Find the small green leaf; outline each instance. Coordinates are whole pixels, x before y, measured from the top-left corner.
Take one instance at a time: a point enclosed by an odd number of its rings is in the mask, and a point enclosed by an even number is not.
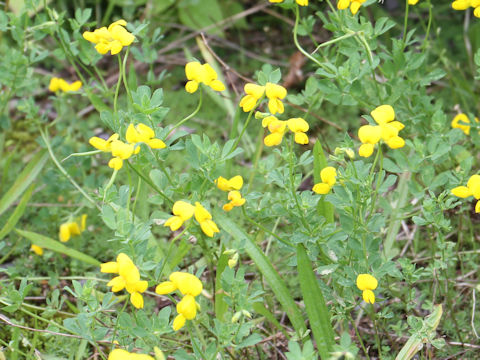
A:
[[[0,240],[4,238],[8,233],[13,230],[18,221],[24,213],[29,200],[32,194],[35,184],[32,184],[27,190],[20,201],[18,205],[7,221],[3,227],[0,231]]]

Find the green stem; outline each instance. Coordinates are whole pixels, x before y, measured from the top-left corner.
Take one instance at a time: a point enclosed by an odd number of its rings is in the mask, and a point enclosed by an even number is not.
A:
[[[198,104],[195,110],[189,115],[183,119],[178,122],[168,133],[166,137],[167,138],[175,129],[179,127],[184,123],[189,120],[196,115],[199,111],[202,105],[203,99],[203,92],[201,86],[200,88],[200,99]]]
[[[409,4],[408,0],[405,0],[406,5],[406,9],[405,13],[404,22],[403,36],[402,41],[403,45],[403,49],[405,49],[406,45],[407,27],[408,23],[409,9]]]
[[[174,203],[172,199],[170,198],[164,193],[147,177],[141,172],[137,169],[129,162],[127,160],[127,165],[153,189],[162,197],[166,200],[171,204],[173,204]]]
[[[125,300],[122,308],[118,314],[116,320],[112,337],[112,344],[111,351],[113,351],[115,347],[115,339],[117,331],[119,320],[119,319],[121,315],[125,310],[128,303],[128,300]]]
[[[85,198],[99,210],[100,210],[100,207],[75,181],[67,172],[62,166],[55,156],[52,150],[51,145],[48,138],[48,135],[40,128],[39,130],[42,137],[47,147],[47,149],[52,160],[60,171],[70,182]]]
[[[107,192],[113,184],[115,180],[116,176],[118,172],[119,171],[115,169],[113,172],[109,181],[105,187],[104,190],[103,202],[105,202],[105,199]]]
[[[296,193],[296,189],[294,177],[294,154],[293,150],[294,138],[292,135],[289,148],[290,153],[289,160],[289,173],[291,190],[293,198],[294,198],[297,209],[298,209],[300,218],[303,225],[309,232],[311,231],[310,227],[304,216],[304,213],[301,207]]]
[[[167,253],[164,258],[164,260],[161,269],[159,273],[159,277],[158,282],[162,278],[163,272],[168,258],[170,257],[173,246],[176,240],[180,238],[188,229],[188,225],[183,231],[171,240]]]
[[[431,26],[433,18],[433,13],[432,9],[431,0],[427,0],[427,2],[429,9],[429,17],[426,32],[425,38],[422,45],[424,52],[425,50],[428,42]]]
[[[114,112],[116,115],[117,111],[117,102],[119,93],[120,85],[122,81],[123,72],[122,71],[122,63],[120,55],[118,55],[117,58],[118,58],[119,68],[119,72],[118,79],[115,92],[114,99]]]
[[[123,58],[123,63],[121,68],[122,74],[123,83],[128,96],[131,102],[133,102],[133,101],[129,88],[127,81],[126,74],[126,65],[129,53],[130,47],[128,47],[125,53],[124,60]]]
[[[237,147],[246,130],[254,112],[255,112],[256,109],[263,100],[264,98],[264,96],[262,96],[257,102],[254,107],[249,113],[244,125],[239,135],[234,144],[229,152],[226,156],[230,155]]]

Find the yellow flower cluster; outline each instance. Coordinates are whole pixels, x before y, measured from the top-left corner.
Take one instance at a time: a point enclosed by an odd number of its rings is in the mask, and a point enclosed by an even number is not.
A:
[[[451,127],[453,128],[457,128],[463,131],[466,135],[470,135],[470,125],[465,125],[470,123],[470,121],[467,115],[463,113],[459,113],[461,114],[456,115],[452,121],[451,123]],[[480,121],[476,116],[475,118],[475,122],[479,122]],[[467,124],[462,124],[465,123]]]
[[[362,143],[359,149],[359,155],[363,157],[367,157],[371,156],[374,150],[374,146],[382,139],[390,148],[395,149],[403,147],[405,143],[404,139],[398,136],[399,131],[403,129],[404,125],[398,121],[394,121],[395,117],[395,113],[393,107],[389,105],[381,105],[371,112],[371,115],[378,125],[365,125],[359,128],[358,133],[359,138]]]
[[[161,283],[157,286],[155,291],[157,294],[164,295],[169,294],[177,290],[179,290],[183,297],[177,304],[176,307],[178,314],[175,318],[173,324],[173,328],[176,332],[185,325],[186,320],[191,320],[195,318],[197,312],[200,308],[199,304],[196,302],[195,297],[201,294],[203,286],[200,280],[195,276],[191,274],[183,272],[175,272],[170,275],[169,280]]]
[[[361,6],[366,0],[338,0],[337,7],[340,10],[350,8],[351,13],[354,15],[356,14]]]
[[[321,170],[320,175],[322,182],[314,185],[313,190],[315,193],[324,195],[329,193],[333,186],[335,186],[337,173],[335,168],[330,166]]]
[[[143,308],[144,302],[143,297],[141,293],[145,292],[148,286],[148,282],[140,280],[140,274],[138,269],[130,258],[125,253],[120,253],[117,257],[116,262],[109,262],[101,264],[101,272],[106,273],[112,273],[120,275],[111,280],[107,285],[112,287],[112,292],[119,292],[125,288],[127,292],[131,294],[130,299],[131,303],[137,308]]]
[[[144,354],[139,354],[131,353],[125,350],[119,349],[114,349],[109,355],[108,360],[154,360],[154,358],[148,355]]]
[[[54,92],[56,92],[60,90],[63,92],[71,92],[78,91],[82,86],[82,82],[80,81],[76,81],[70,84],[65,80],[61,78],[54,77],[50,80],[49,87],[49,91]]]
[[[162,140],[155,138],[155,132],[145,124],[141,123],[135,126],[132,124],[129,125],[126,132],[126,137],[127,143],[122,142],[119,138],[119,135],[115,133],[109,139],[105,140],[98,137],[93,137],[89,139],[89,143],[98,150],[105,152],[111,153],[113,157],[107,165],[115,170],[120,170],[123,166],[123,161],[140,152],[140,148],[137,144],[143,143],[154,149],[161,149],[166,147],[165,143]]]
[[[480,200],[480,175],[474,175],[469,178],[466,186],[458,186],[451,190],[451,193],[456,196],[462,198],[466,198],[472,196],[477,200]],[[480,213],[480,201],[477,201],[475,208],[475,213]]]
[[[215,91],[225,91],[225,86],[219,79],[218,81],[218,76],[214,69],[207,63],[203,64],[203,65],[198,62],[194,61],[186,64],[185,68],[185,72],[186,76],[189,81],[185,84],[185,89],[188,93],[192,93],[196,92],[201,82],[211,88]]]
[[[262,99],[265,95],[269,100],[268,104],[268,108],[271,114],[274,115],[277,113],[283,114],[284,110],[284,106],[281,100],[285,98],[287,94],[287,90],[281,85],[275,84],[269,82],[264,86],[251,83],[247,83],[244,87],[244,90],[246,94],[240,101],[239,105],[245,112],[249,112],[259,105],[257,102]]]
[[[308,6],[308,0],[296,0],[296,3],[301,6]],[[281,3],[285,0],[269,0],[270,3]]]
[[[309,128],[308,124],[304,119],[300,118],[292,118],[285,121],[277,119],[275,116],[271,115],[272,116],[265,117],[262,121],[262,125],[265,129],[266,126],[271,133],[265,137],[264,142],[265,146],[275,146],[281,144],[284,134],[289,130],[294,133],[294,139],[296,143],[304,145],[309,143],[308,135],[307,137],[306,133]]]
[[[365,302],[372,304],[375,302],[375,295],[373,292],[377,287],[378,286],[378,282],[376,278],[369,274],[359,274],[356,280],[356,284],[359,290],[363,291],[362,295]]]
[[[238,175],[228,180],[220,176],[215,182],[218,188],[223,191],[228,192],[228,200],[231,201],[223,206],[223,210],[227,211],[231,211],[235,207],[239,207],[243,205],[246,200],[242,196],[239,190],[243,187],[243,180],[242,176]]]
[[[211,214],[197,201],[194,206],[187,202],[183,201],[178,201],[173,204],[172,212],[174,216],[170,217],[163,226],[170,227],[171,231],[176,231],[182,226],[184,222],[188,220],[194,215],[201,228],[206,236],[213,237],[214,233],[218,233],[219,231],[217,225],[213,222]]]
[[[59,232],[59,238],[61,242],[65,242],[69,241],[72,236],[80,235],[84,231],[86,227],[86,221],[87,215],[83,214],[82,216],[72,221],[67,222],[60,225]]]
[[[103,55],[110,51],[111,55],[118,54],[123,48],[123,47],[131,45],[136,38],[124,28],[128,23],[124,20],[118,20],[110,25],[108,28],[104,27],[96,29],[92,32],[86,30],[83,34],[83,38],[92,43],[96,44],[95,48],[97,52]]]
[[[480,19],[480,0],[455,0],[451,5],[454,10],[465,10],[469,8],[470,7],[474,8],[474,16],[479,17]]]

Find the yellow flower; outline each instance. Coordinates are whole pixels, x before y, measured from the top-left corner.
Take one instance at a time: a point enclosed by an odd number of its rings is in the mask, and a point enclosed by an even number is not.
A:
[[[70,84],[65,80],[61,78],[54,77],[50,80],[49,87],[49,91],[54,92],[56,92],[60,90],[63,92],[69,92],[78,91],[82,86],[82,82],[80,81],[76,81]]]
[[[120,170],[123,166],[123,161],[131,157],[134,152],[137,153],[140,151],[140,148],[135,149],[135,145],[125,143],[119,140],[115,140],[111,142],[111,151],[113,158],[109,161],[108,166],[116,170]]]
[[[72,221],[69,221],[60,225],[59,232],[59,238],[61,242],[65,242],[69,241],[72,236],[80,235],[84,231],[86,227],[86,219],[87,215],[83,214],[81,217],[77,218]]]
[[[376,278],[369,274],[359,274],[356,280],[356,284],[359,290],[363,291],[363,298],[365,302],[372,304],[375,302],[375,296],[372,290],[376,289],[378,285],[378,282]]]
[[[391,149],[397,149],[403,147],[405,143],[404,139],[398,136],[399,131],[403,129],[404,125],[398,121],[394,121],[395,117],[395,113],[393,107],[389,105],[381,105],[372,111],[371,115],[378,125],[365,125],[360,127],[358,133],[359,138],[362,143],[361,147],[359,149],[359,155],[363,157],[367,157],[371,156],[374,150],[374,145],[382,139]]]
[[[452,121],[451,124],[452,128],[457,128],[461,130],[467,135],[469,135],[470,131],[470,125],[462,124],[465,123],[470,124],[470,121],[466,114],[462,113],[461,113],[457,115],[456,115]],[[476,116],[475,118],[475,122],[479,122],[480,121]]]
[[[235,207],[239,207],[242,206],[245,202],[246,200],[244,199],[239,191],[233,190],[228,193],[228,200],[230,200],[230,202],[224,205],[223,206],[223,210],[227,211],[227,212],[232,210],[234,206]]]
[[[416,5],[417,4],[419,0],[408,0],[408,4],[411,5]]]
[[[167,220],[164,225],[170,227],[171,231],[176,231],[182,226],[184,222],[192,217],[194,213],[195,207],[189,203],[182,201],[178,201],[173,204],[172,212],[174,215]]]
[[[308,0],[296,0],[296,3],[301,6],[308,6]],[[283,0],[269,0],[270,3],[279,3],[283,2]]]
[[[244,90],[246,94],[240,101],[239,106],[242,107],[244,112],[248,112],[255,108],[255,106],[260,99],[264,96],[265,90],[265,86],[263,86],[251,83],[247,83],[244,87]]]
[[[106,284],[106,285],[112,287],[111,292],[117,292],[125,289],[131,294],[130,299],[131,303],[137,308],[143,308],[144,304],[143,297],[141,293],[145,292],[148,287],[148,282],[140,280],[140,274],[138,269],[130,258],[125,253],[120,253],[117,257],[116,262],[109,262],[101,264],[100,269],[102,273],[115,273],[119,275]]]
[[[271,133],[265,137],[264,142],[265,146],[274,146],[279,145],[282,141],[287,128],[287,121],[278,120],[275,116],[267,116],[262,121],[262,126],[267,127]]]
[[[469,179],[466,186],[458,186],[451,190],[451,193],[455,196],[462,198],[466,198],[472,196],[477,200],[480,200],[480,175],[472,175]],[[480,201],[477,201],[475,208],[475,213],[480,213]]]
[[[333,167],[325,167],[325,168],[321,170],[320,175],[322,182],[314,185],[313,190],[315,193],[324,195],[329,193],[331,189],[336,182],[336,175],[337,177],[336,169]]]
[[[281,101],[287,94],[287,90],[283,86],[276,84],[271,83],[267,83],[265,89],[267,98],[269,99],[268,106],[269,110],[272,115],[276,114],[277,112],[281,114],[284,112],[284,106]]]
[[[207,63],[202,65],[198,62],[194,61],[186,64],[185,69],[185,73],[188,80],[189,80],[185,86],[186,92],[193,93],[197,90],[200,83],[203,83],[211,88],[215,91],[221,91],[225,90],[225,86],[219,79],[218,81],[218,76],[214,69]]]
[[[90,42],[96,44],[95,49],[102,55],[110,51],[111,55],[118,54],[123,48],[123,47],[131,45],[136,38],[124,28],[127,24],[125,20],[118,20],[110,25],[108,28],[104,27],[97,29],[92,32],[87,31],[83,33],[83,37]]]
[[[360,7],[366,0],[338,0],[337,7],[340,10],[350,8],[351,13],[354,15],[357,13]]]
[[[166,144],[162,140],[155,138],[155,132],[148,126],[142,123],[135,126],[132,124],[129,125],[126,132],[126,139],[128,143],[134,144],[139,143],[143,143],[147,144],[150,148],[155,149],[161,149],[166,147]]]
[[[196,202],[195,205],[194,215],[200,226],[205,235],[209,237],[213,237],[215,232],[216,233],[220,232],[217,226],[212,220],[211,214],[198,202]]]
[[[40,256],[43,255],[43,248],[40,247],[40,246],[33,244],[32,243],[30,250],[34,252],[35,253]]]
[[[150,356],[145,354],[141,354],[129,353],[128,351],[121,349],[115,349],[108,355],[108,360],[154,360],[154,358]]]
[[[176,332],[185,325],[186,320],[191,320],[195,318],[199,306],[195,300],[195,297],[201,294],[203,287],[202,283],[195,275],[183,272],[175,272],[170,275],[169,279],[170,281],[163,282],[156,287],[156,293],[163,295],[179,290],[183,297],[177,304],[176,308],[179,315],[174,319],[173,328]]]
[[[292,118],[288,120],[287,121],[287,125],[288,127],[295,135],[294,139],[296,143],[304,145],[308,144],[309,140],[307,135],[305,133],[308,131],[309,127],[308,123],[302,118]]]
[[[238,175],[233,177],[228,180],[224,178],[221,175],[217,180],[216,178],[215,183],[220,190],[225,191],[239,190],[242,188],[243,184],[243,179],[241,175]]]
[[[111,152],[111,143],[114,141],[119,139],[119,134],[115,133],[106,140],[103,139],[98,137],[92,137],[89,139],[89,143],[95,148],[104,152]]]

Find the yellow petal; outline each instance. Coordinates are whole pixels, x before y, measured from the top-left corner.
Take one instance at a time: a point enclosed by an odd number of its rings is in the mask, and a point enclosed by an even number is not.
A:
[[[247,83],[244,87],[244,89],[245,93],[251,96],[255,99],[255,101],[259,100],[264,94],[265,92],[265,86],[263,86],[251,83]]]
[[[130,299],[131,303],[133,304],[135,308],[139,309],[143,308],[144,304],[143,296],[139,293],[137,292],[135,292],[131,294]]]
[[[146,142],[149,147],[153,149],[161,149],[166,148],[166,145],[162,140],[158,139],[154,138],[156,139],[152,139]]]
[[[211,82],[210,81],[209,85],[213,90],[218,91],[224,91],[226,88],[224,84],[219,80],[215,80]]]
[[[269,147],[274,146],[281,144],[281,143],[283,139],[283,133],[274,133],[270,134],[264,138],[264,144]]]
[[[211,214],[198,202],[197,203],[196,201],[194,210],[195,218],[199,223],[201,223],[212,218]]]
[[[187,202],[182,201],[178,201],[174,203],[172,210],[173,214],[179,216],[183,221],[190,219],[193,215],[195,208],[194,206]]]
[[[331,189],[331,188],[328,184],[324,183],[319,183],[314,185],[313,189],[312,189],[315,193],[324,195],[329,193]]]
[[[398,136],[397,136],[390,138],[387,142],[386,140],[387,145],[392,149],[396,149],[401,148],[405,145],[405,143],[404,139]]]
[[[107,285],[112,287],[111,291],[113,292],[117,292],[123,290],[125,287],[126,283],[124,279],[120,276],[117,276],[108,282]]]
[[[40,247],[40,246],[33,244],[32,243],[30,250],[31,250],[36,253],[36,254],[40,256],[43,255],[43,248]]]
[[[375,296],[373,292],[374,291],[368,290],[364,290],[362,294],[363,298],[364,301],[368,303],[373,304],[375,303]]]
[[[361,142],[363,143],[374,144],[378,143],[380,140],[382,133],[381,127],[379,126],[365,125],[359,128],[358,132],[358,136]]]
[[[348,8],[350,5],[350,0],[338,0],[337,4],[337,8],[340,10],[342,10]]]
[[[179,315],[175,317],[172,328],[173,328],[174,331],[178,331],[180,329],[185,325],[186,319],[182,314],[179,314]]]
[[[271,83],[267,83],[265,88],[266,90],[266,96],[270,99],[282,99],[287,95],[287,91],[283,86],[276,84]]]
[[[451,192],[453,195],[462,198],[466,198],[473,195],[472,191],[468,187],[464,186],[460,186],[452,189]]]
[[[108,360],[124,360],[129,359],[129,358],[131,354],[127,351],[122,349],[114,349],[109,355]]]
[[[183,224],[184,222],[180,216],[173,216],[169,218],[164,224],[165,227],[170,227],[171,231],[175,231],[179,229]]]
[[[372,154],[374,150],[374,146],[375,145],[366,143],[367,144],[362,144],[359,149],[359,155],[363,157],[370,157]]]
[[[309,143],[309,139],[307,135],[306,134],[301,132],[297,132],[296,134],[295,132],[294,139],[295,143],[303,145],[305,145]]]
[[[109,167],[114,169],[115,170],[120,170],[123,166],[123,160],[117,157],[115,157],[111,159],[108,164]]]
[[[156,287],[155,292],[160,295],[165,295],[173,292],[177,290],[177,286],[173,282],[169,281],[166,281],[161,283]]]
[[[101,267],[100,271],[103,273],[118,273],[119,269],[118,263],[116,262],[106,262],[108,263],[103,263],[99,266]]]
[[[197,91],[199,84],[197,81],[193,80],[189,81],[188,81],[185,86],[185,90],[189,93],[193,93]]]
[[[63,223],[65,224],[61,224],[59,231],[59,238],[61,242],[67,242],[70,238],[71,237],[69,223]]]
[[[336,178],[337,174],[336,170],[334,167],[328,166],[321,170],[320,175],[322,182],[328,184],[329,186],[333,186],[336,182]]]
[[[374,109],[371,113],[371,115],[375,121],[379,124],[385,124],[394,120],[395,118],[395,113],[393,107],[389,105],[382,105]],[[360,4],[357,5],[360,6]]]
[[[178,313],[183,315],[187,320],[191,320],[195,318],[197,309],[194,297],[190,295],[185,295],[182,300],[178,303],[177,304],[176,308]]]
[[[292,132],[307,132],[309,129],[309,124],[302,118],[292,118],[287,121],[287,124],[289,128]]]
[[[364,290],[374,290],[378,287],[378,282],[376,278],[369,274],[359,274],[357,277],[356,282],[358,289],[363,291]]]

